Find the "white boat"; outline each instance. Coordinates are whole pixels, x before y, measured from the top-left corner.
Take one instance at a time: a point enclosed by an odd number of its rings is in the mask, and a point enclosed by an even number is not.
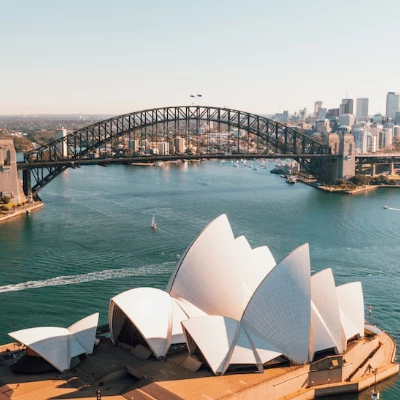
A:
[[[163,167],[167,164],[165,162],[161,161],[156,161],[155,164],[156,167]]]
[[[377,388],[374,388],[371,393],[371,400],[379,400],[380,396],[379,393],[380,392],[375,389]]]
[[[152,217],[151,227],[154,231],[155,230],[157,229],[157,225],[156,224],[154,214]]]
[[[291,184],[295,184],[297,182],[297,178],[295,176],[289,175],[286,180],[287,183]]]
[[[232,166],[237,168],[238,166],[239,168],[239,164],[237,163],[233,163],[233,165]]]
[[[382,207],[385,209],[387,209],[390,208],[386,205]]]

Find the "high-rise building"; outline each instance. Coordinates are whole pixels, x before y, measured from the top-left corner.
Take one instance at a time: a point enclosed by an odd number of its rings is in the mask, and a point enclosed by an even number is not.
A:
[[[354,115],[350,114],[341,114],[339,118],[339,125],[342,126],[347,126],[351,127],[353,126],[355,122],[355,118]]]
[[[67,140],[64,140],[57,144],[57,148],[62,158],[67,157],[68,153],[68,151]],[[56,140],[63,138],[67,136],[67,131],[61,126],[60,128],[55,131],[55,136]]]
[[[174,144],[176,153],[184,153],[185,151],[185,138],[179,137],[174,139]]]
[[[320,119],[324,119],[326,116],[327,112],[327,108],[325,108],[321,107],[319,111],[319,117]]]
[[[394,118],[396,113],[400,111],[400,93],[390,92],[387,93],[386,106],[386,114],[387,118]]]
[[[337,108],[333,108],[335,109],[329,109],[326,114],[325,118],[330,119],[334,119],[338,117],[339,117],[339,109]]]
[[[161,155],[168,155],[169,153],[169,143],[167,142],[162,142],[158,143],[158,154]]]
[[[393,142],[393,130],[391,129],[384,129],[379,132],[378,140],[378,144],[380,150],[381,149],[387,148],[391,146]]]
[[[134,152],[138,152],[139,150],[139,139],[130,139],[128,145],[130,150],[132,150]]]
[[[353,99],[342,99],[342,104],[340,105],[339,112],[340,115],[345,114],[353,114]]]
[[[356,107],[357,105],[356,113],[356,117],[357,121],[363,120],[367,120],[368,119],[368,115],[369,99],[367,98],[358,98],[357,100]]]
[[[314,107],[314,117],[317,118],[322,118],[320,114],[320,111],[322,107],[322,101],[316,101]]]

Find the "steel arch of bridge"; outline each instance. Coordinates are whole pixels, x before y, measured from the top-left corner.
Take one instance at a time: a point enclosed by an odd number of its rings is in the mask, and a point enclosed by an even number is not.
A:
[[[120,137],[160,124],[175,124],[175,129],[180,121],[187,121],[188,128],[190,121],[205,121],[228,125],[228,131],[233,127],[246,132],[255,136],[257,140],[257,151],[260,144],[273,148],[276,152],[290,156],[299,155],[331,155],[330,148],[306,135],[299,130],[262,116],[242,111],[232,109],[197,105],[198,106],[181,106],[157,108],[134,112],[111,118],[80,129],[64,137],[24,154],[25,163],[29,165],[28,169],[34,176],[36,183],[32,190],[34,196],[37,192],[71,165],[56,165],[60,161],[74,161],[88,159],[94,151],[110,143],[116,143]],[[237,146],[231,145],[229,150],[240,154],[241,150],[238,134]],[[215,143],[211,147],[208,136],[207,143],[207,149],[212,148],[213,152],[218,151],[218,147]],[[311,163],[304,156],[301,162],[308,164],[308,169],[312,171]],[[35,167],[35,163],[42,163],[46,162],[47,166]],[[176,137],[177,132],[169,137],[167,128],[167,140]],[[67,155],[63,154],[63,147],[67,149]],[[47,164],[54,162],[54,167]],[[189,139],[189,128],[187,133]]]

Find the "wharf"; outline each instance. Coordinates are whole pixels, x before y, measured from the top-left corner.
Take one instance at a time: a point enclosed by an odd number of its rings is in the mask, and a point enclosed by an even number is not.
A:
[[[44,206],[42,201],[35,201],[31,203],[26,203],[11,210],[10,211],[6,211],[0,212],[0,223],[7,220],[14,218],[18,216],[28,214],[32,211],[36,210]]]

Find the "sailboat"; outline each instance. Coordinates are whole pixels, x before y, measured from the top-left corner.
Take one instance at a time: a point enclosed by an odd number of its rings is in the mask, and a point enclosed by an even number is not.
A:
[[[155,230],[157,229],[157,225],[156,224],[154,214],[152,217],[151,227],[154,231]]]

